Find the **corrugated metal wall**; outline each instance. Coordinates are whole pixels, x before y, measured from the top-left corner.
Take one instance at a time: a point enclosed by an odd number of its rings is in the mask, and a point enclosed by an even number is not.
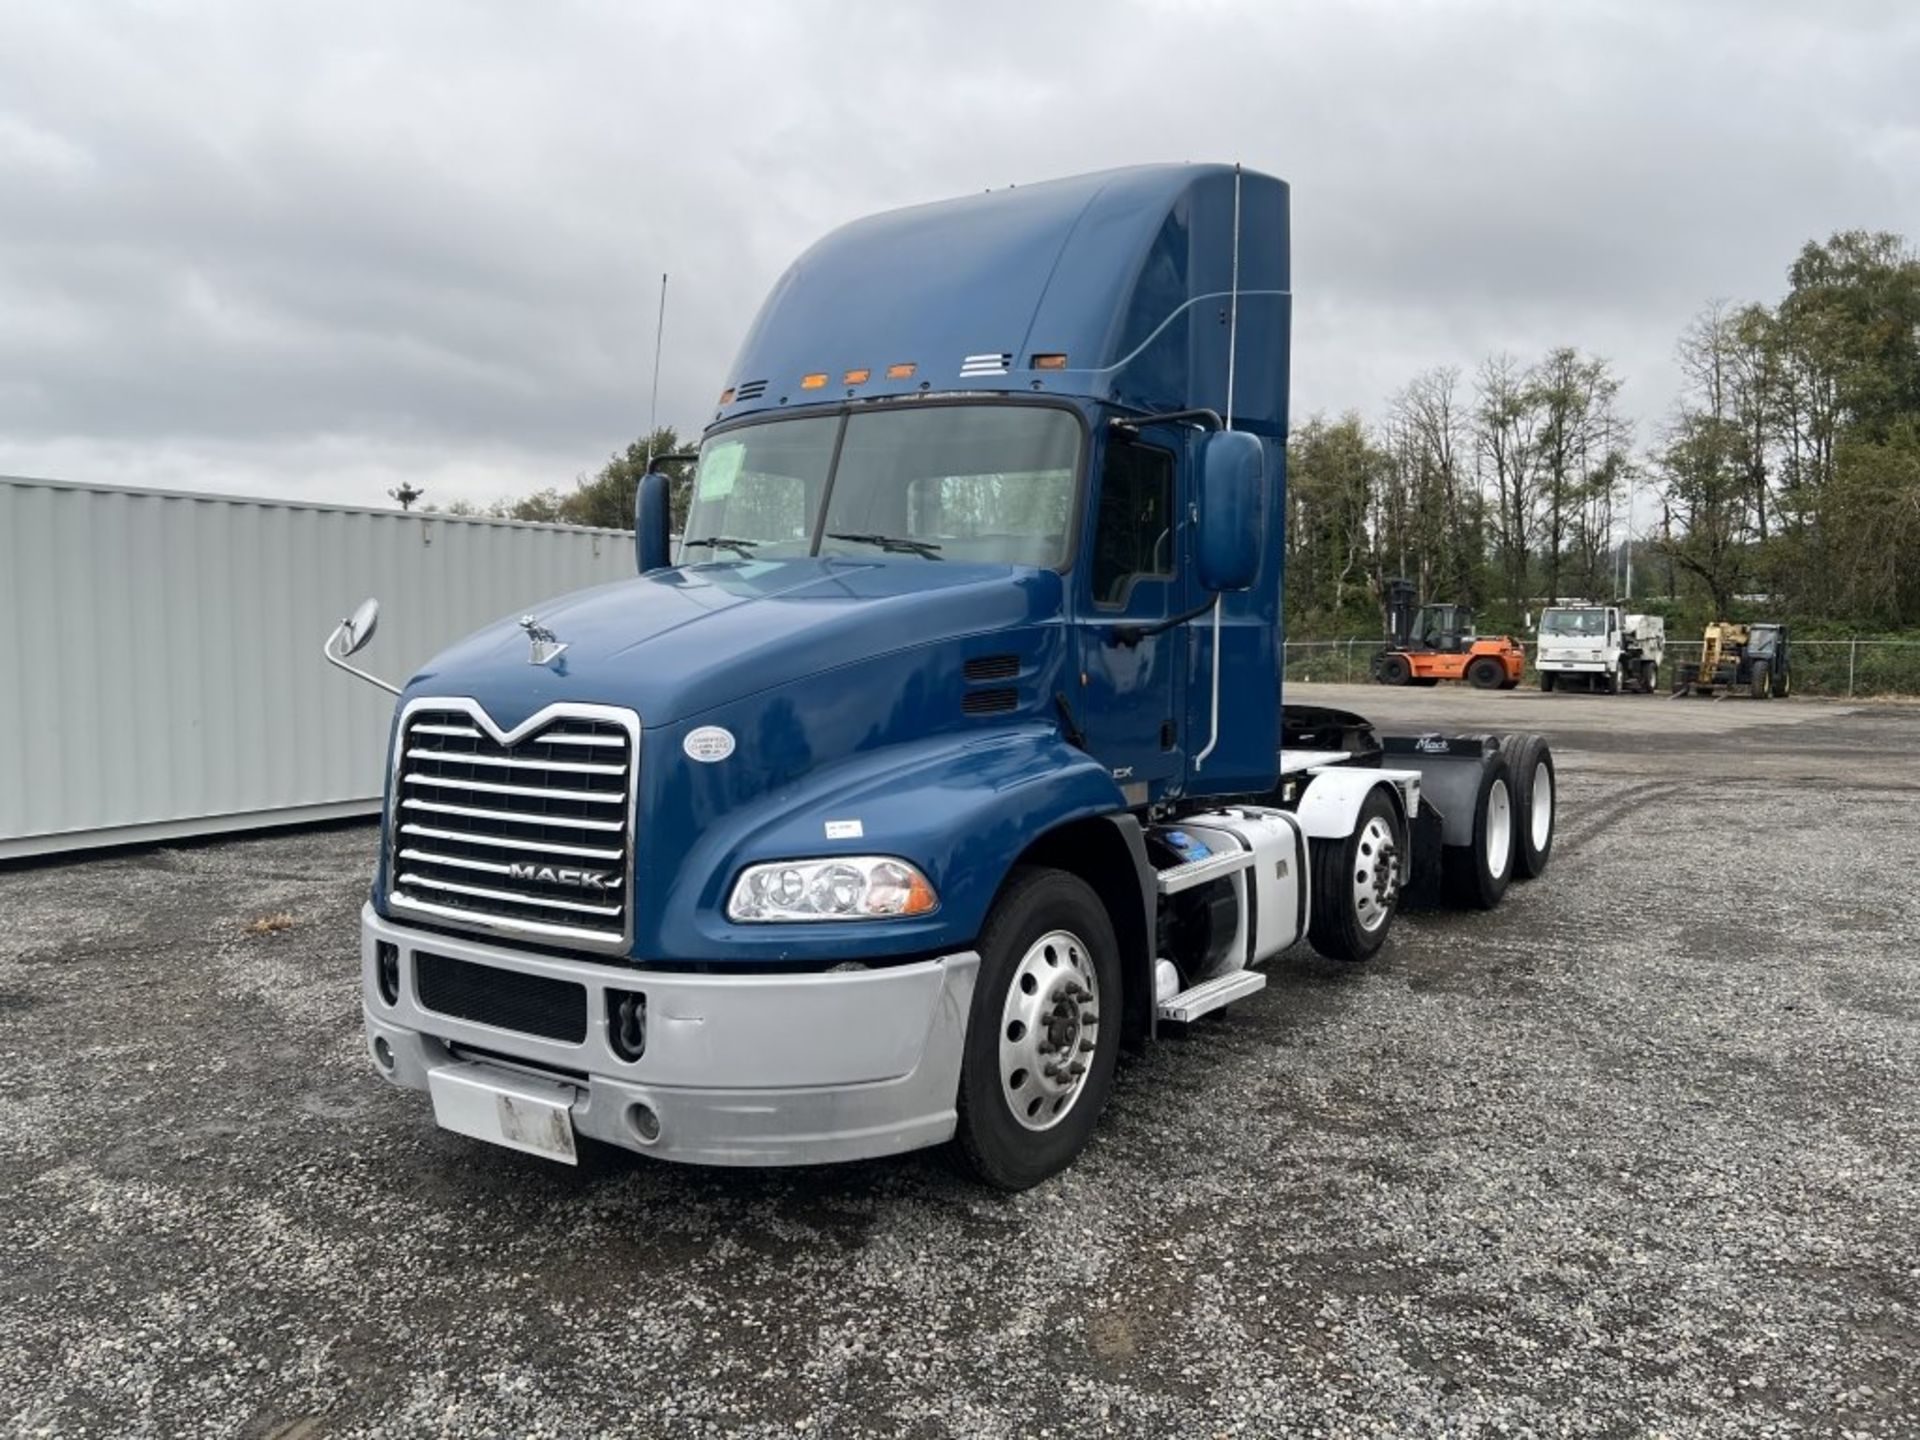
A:
[[[547,597],[633,574],[632,537],[616,532],[0,478],[0,858],[377,810],[391,698],[325,664],[320,646],[334,624],[368,594],[382,602],[378,634],[354,662],[399,683],[437,650],[485,623],[526,611]]]

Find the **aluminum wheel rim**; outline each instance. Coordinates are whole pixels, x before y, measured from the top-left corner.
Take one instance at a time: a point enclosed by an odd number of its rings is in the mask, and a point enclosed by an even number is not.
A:
[[[1392,827],[1381,817],[1373,815],[1362,829],[1356,849],[1352,899],[1355,916],[1363,930],[1370,933],[1379,929],[1390,915],[1398,882],[1397,848]]]
[[[1088,947],[1073,933],[1056,929],[1036,939],[1013,969],[1001,1020],[999,1042],[1000,1080],[1009,1112],[1026,1129],[1043,1132],[1062,1122],[1079,1101],[1097,1049],[1099,1030],[1099,985]]]
[[[1512,834],[1512,808],[1510,794],[1505,780],[1496,780],[1489,792],[1486,831],[1486,861],[1489,874],[1495,877],[1504,874],[1511,854]]]
[[[1533,848],[1537,851],[1544,850],[1551,836],[1553,816],[1553,778],[1551,768],[1543,761],[1536,765],[1532,785],[1532,797],[1530,823]]]

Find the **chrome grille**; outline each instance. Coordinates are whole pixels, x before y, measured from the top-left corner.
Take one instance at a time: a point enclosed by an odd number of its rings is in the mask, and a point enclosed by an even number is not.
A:
[[[395,912],[464,928],[523,935],[592,949],[624,949],[631,939],[633,813],[638,726],[632,713],[600,706],[555,705],[505,738],[479,710],[459,701],[423,701],[408,707],[394,757],[394,799],[389,848],[389,903]]]

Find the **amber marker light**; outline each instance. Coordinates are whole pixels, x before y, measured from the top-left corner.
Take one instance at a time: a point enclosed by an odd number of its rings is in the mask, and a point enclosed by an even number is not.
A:
[[[866,383],[871,377],[871,370],[867,368],[858,368],[845,371],[842,384],[852,386]]]
[[[916,371],[916,365],[912,363],[900,363],[891,365],[887,368],[886,378],[890,380],[899,380],[912,378]]]
[[[718,405],[724,406],[730,403],[734,399],[735,391],[731,386],[722,392],[719,398]]]
[[[1063,353],[1046,353],[1032,355],[1031,368],[1038,370],[1064,370],[1067,366],[1067,355]]]
[[[828,380],[828,375],[824,372],[817,372],[803,376],[800,387],[804,390],[812,390],[824,388]]]

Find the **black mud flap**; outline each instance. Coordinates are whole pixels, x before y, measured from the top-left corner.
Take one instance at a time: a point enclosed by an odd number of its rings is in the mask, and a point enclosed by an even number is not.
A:
[[[1441,883],[1444,818],[1439,808],[1423,795],[1421,807],[1410,827],[1411,872],[1402,893],[1402,906],[1426,909],[1439,907],[1443,899]]]

